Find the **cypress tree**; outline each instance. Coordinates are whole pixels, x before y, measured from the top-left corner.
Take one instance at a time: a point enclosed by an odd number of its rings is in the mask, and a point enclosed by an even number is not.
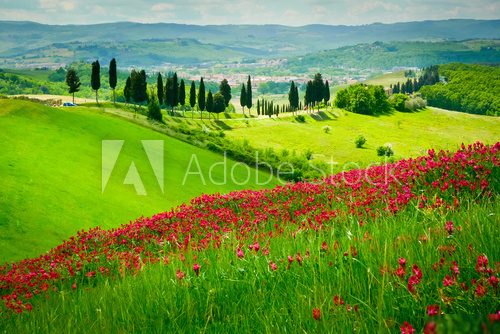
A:
[[[109,77],[109,84],[113,91],[113,103],[117,102],[116,101],[116,97],[115,90],[117,83],[117,74],[116,61],[114,57],[110,62],[109,69],[109,73],[108,71]]]
[[[198,93],[198,106],[200,110],[201,117],[202,119],[202,113],[204,109],[205,111],[205,86],[203,80],[203,78],[201,78],[200,83],[200,85]]]
[[[319,104],[323,99],[325,91],[324,84],[321,73],[317,73],[314,77],[312,85],[313,85],[312,92],[312,101],[310,102],[316,103],[318,107],[318,112],[319,110]]]
[[[244,113],[244,109],[247,103],[247,98],[246,89],[244,84],[242,84],[242,86],[240,96],[240,105],[243,109],[243,115]]]
[[[79,86],[80,88],[81,83],[76,71],[73,68],[69,69],[66,75],[66,84],[68,85],[69,89],[69,93],[72,94],[73,98],[73,105],[74,103],[74,93],[79,91]]]
[[[140,85],[139,84],[140,89],[139,90],[140,98],[140,102],[143,102],[148,100],[147,87],[147,77],[145,71],[146,70],[141,70],[140,73],[140,78],[141,80],[139,81]]]
[[[161,73],[158,73],[157,82],[157,91],[158,101],[160,106],[163,105],[164,97],[164,90],[163,81]]]
[[[325,105],[327,105],[329,100],[330,100],[330,89],[328,80],[326,80],[325,83],[324,93],[323,97]]]
[[[98,91],[100,88],[101,83],[100,82],[100,65],[97,59],[96,61],[92,63],[91,82],[91,86],[94,91],[95,89],[96,97],[96,103],[98,103]]]
[[[308,81],[306,88],[306,91],[304,101],[304,105],[308,107],[309,110],[309,108],[312,104],[314,101],[314,92],[313,83],[312,81]]]
[[[176,107],[179,103],[179,85],[178,80],[177,73],[174,73],[172,83],[172,115],[174,111],[174,107]]]
[[[185,83],[183,79],[182,78],[180,82],[179,93],[179,103],[182,107],[183,111],[184,114],[184,109],[186,94],[185,87]]]
[[[246,98],[247,100],[246,105],[249,110],[249,114],[252,107],[252,91],[251,80],[250,76],[248,76],[246,94]]]
[[[209,114],[209,118],[210,118],[210,114],[214,111],[213,108],[213,96],[211,91],[209,90],[207,97],[206,104],[206,109]]]
[[[232,97],[231,94],[231,88],[229,84],[228,83],[227,79],[223,79],[220,84],[219,89],[220,93],[223,95],[226,107],[229,106],[229,103]]]
[[[257,103],[257,115],[260,115],[260,101],[258,98]]]
[[[295,85],[294,81],[292,81],[290,87],[288,95],[289,104],[293,106],[295,103]]]
[[[165,92],[165,97],[164,101],[166,106],[170,108],[173,108],[173,87],[172,89],[173,83],[173,79],[171,76],[167,76],[165,85],[164,94]]]
[[[190,104],[191,108],[194,108],[196,104],[196,91],[195,82],[193,81],[191,82],[190,93]]]
[[[126,101],[128,103],[130,102],[131,92],[131,78],[132,77],[128,76],[126,82],[123,93]]]

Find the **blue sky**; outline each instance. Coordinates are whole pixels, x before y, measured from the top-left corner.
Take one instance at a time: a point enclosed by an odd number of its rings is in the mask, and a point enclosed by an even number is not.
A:
[[[261,24],[272,23],[297,26],[314,23],[356,25],[378,22],[385,23],[456,18],[500,19],[500,0],[340,0],[303,0],[299,1],[289,0],[180,0],[168,1],[148,0],[144,1],[114,0],[107,1],[83,0],[0,0],[0,20],[27,20],[52,24],[83,24],[125,21],[144,22],[148,23],[167,22],[197,24]]]

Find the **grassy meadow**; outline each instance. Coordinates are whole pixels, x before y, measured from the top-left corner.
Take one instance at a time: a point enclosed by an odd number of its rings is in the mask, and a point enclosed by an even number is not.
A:
[[[278,151],[284,150],[302,152],[309,150],[313,152],[314,158],[328,161],[332,159],[341,165],[353,162],[363,166],[380,161],[376,153],[376,148],[390,142],[395,152],[395,159],[423,155],[429,148],[454,150],[462,143],[471,143],[479,140],[489,144],[499,140],[500,119],[492,117],[470,115],[433,108],[427,108],[421,111],[413,113],[394,113],[377,117],[355,114],[336,109],[330,109],[305,116],[305,123],[298,122],[295,118],[288,115],[282,115],[276,118],[227,123],[232,128],[226,132],[227,137],[237,140],[246,140],[253,146],[261,148],[270,147]],[[363,149],[355,149],[355,139],[362,134],[367,141]],[[329,133],[324,132],[326,126],[330,127]]]
[[[63,108],[53,108],[30,102],[0,99],[0,137],[3,147],[0,157],[0,174],[2,178],[2,186],[0,190],[0,262],[17,260],[38,255],[50,249],[79,230],[99,226],[106,228],[114,227],[143,215],[147,216],[169,209],[203,193],[226,192],[239,189],[258,188],[254,172],[247,184],[239,184],[247,178],[247,170],[241,167],[234,168],[234,182],[230,175],[234,162],[228,161],[226,174],[228,183],[221,185],[215,184],[224,182],[224,171],[221,165],[212,168],[213,183],[209,180],[209,170],[213,164],[223,161],[223,156],[196,147],[98,110],[85,107]],[[123,147],[105,190],[101,192],[101,170],[102,140],[125,140]],[[140,140],[164,140],[164,192],[160,189]],[[131,161],[135,163],[148,196],[137,195],[134,187],[123,183]],[[206,185],[202,181],[200,176],[191,174],[183,181],[193,154],[197,157]],[[259,177],[262,183],[271,176],[264,173]],[[193,160],[190,171],[195,172],[197,167]],[[276,185],[273,178],[267,186]]]

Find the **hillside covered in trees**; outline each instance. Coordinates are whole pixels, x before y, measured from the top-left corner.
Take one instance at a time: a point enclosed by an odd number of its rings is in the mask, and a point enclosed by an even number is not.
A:
[[[310,68],[320,68],[324,72],[334,72],[338,68],[364,68],[391,69],[396,66],[407,67],[422,67],[453,62],[472,63],[500,63],[500,40],[469,40],[457,42],[450,41],[442,42],[423,42],[419,41],[411,42],[377,42],[343,47],[331,50],[326,50],[301,56],[290,58],[283,66],[292,73],[299,73],[308,72]]]
[[[440,65],[438,68],[439,74],[444,81],[433,85],[423,86],[420,90],[421,94],[427,101],[429,105],[442,108],[475,114],[500,116],[500,68],[498,65],[494,66],[471,64],[464,64],[452,63],[454,64]]]

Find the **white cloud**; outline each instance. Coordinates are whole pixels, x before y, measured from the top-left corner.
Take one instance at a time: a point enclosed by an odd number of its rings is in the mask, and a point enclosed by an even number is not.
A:
[[[74,0],[66,0],[62,1],[54,0],[39,0],[39,7],[49,12],[54,12],[61,9],[61,8],[66,11],[71,11],[76,8],[76,4]]]
[[[157,3],[152,6],[151,5],[151,10],[154,11],[170,11],[175,9],[175,4],[169,3]]]

